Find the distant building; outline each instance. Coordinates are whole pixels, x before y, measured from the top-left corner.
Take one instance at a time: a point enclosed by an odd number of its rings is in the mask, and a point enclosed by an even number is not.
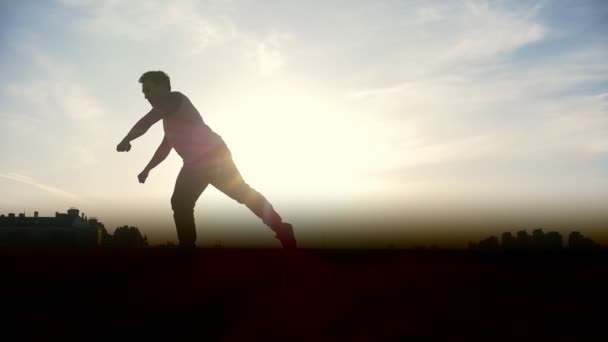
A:
[[[38,212],[34,212],[34,217],[27,217],[25,213],[21,213],[17,216],[13,213],[9,213],[8,216],[0,215],[0,247],[93,247],[102,245],[109,237],[104,225],[95,218],[88,219],[75,208],[71,208],[65,213],[56,212],[54,217],[39,217]]]

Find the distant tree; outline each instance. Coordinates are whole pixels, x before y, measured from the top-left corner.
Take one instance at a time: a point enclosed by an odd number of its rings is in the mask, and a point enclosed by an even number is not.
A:
[[[147,237],[142,236],[142,235],[137,227],[122,226],[117,228],[114,233],[113,240],[113,247],[128,247],[130,248],[135,247],[145,247],[148,245],[147,241]]]
[[[542,229],[538,228],[540,229],[537,229],[533,230],[531,240],[532,244],[538,246],[543,244],[543,242],[545,235]]]
[[[531,237],[528,234],[526,230],[521,230],[517,232],[516,239],[516,248],[519,249],[528,249],[530,244]]]
[[[557,232],[552,232],[544,233],[542,229],[534,230],[530,241],[531,241],[529,248],[535,250],[541,250],[545,251],[554,250],[558,250],[562,249],[563,240],[561,234]]]
[[[563,247],[563,239],[561,234],[557,232],[549,232],[545,234],[544,243],[545,241],[544,247],[549,250],[561,250]]]
[[[502,248],[505,250],[512,250],[516,248],[516,241],[515,237],[510,233],[512,232],[504,232],[501,237],[502,241]]]
[[[583,251],[596,250],[600,248],[600,245],[595,242],[591,239],[583,236],[580,232],[574,231],[570,233],[568,240],[568,249],[575,251]]]
[[[540,228],[534,230],[530,236],[524,229],[517,232],[516,236],[513,236],[511,232],[503,232],[501,236],[502,242],[500,245],[496,236],[491,236],[482,240],[477,243],[473,242],[469,242],[469,249],[487,251],[494,250],[515,251],[559,251],[564,249],[563,238],[559,232],[551,231],[546,233]],[[580,232],[574,231],[569,234],[568,241],[568,249],[575,251],[583,251],[598,250],[602,248],[601,245],[595,242],[591,239],[583,236]]]
[[[479,242],[479,247],[484,250],[497,250],[499,247],[499,242],[497,237],[495,236],[491,236]]]
[[[491,236],[482,240],[477,243],[469,243],[469,249],[473,250],[482,251],[495,251],[499,250],[500,246],[498,238],[495,236]]]

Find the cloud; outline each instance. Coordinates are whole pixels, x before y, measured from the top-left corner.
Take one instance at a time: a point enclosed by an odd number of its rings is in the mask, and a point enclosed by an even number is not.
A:
[[[236,37],[237,33],[231,23],[224,17],[223,12],[230,8],[230,3],[225,1],[210,1],[203,4],[196,1],[185,0],[168,2],[164,1],[84,1],[64,0],[60,2],[68,8],[79,9],[84,12],[79,13],[78,27],[86,32],[97,35],[114,37],[140,43],[153,41],[160,38],[174,41],[183,41],[185,50],[192,54],[198,53],[210,45],[226,42]]]
[[[369,14],[363,13],[352,15],[354,19],[335,28],[341,35],[332,38],[340,40],[337,61],[332,61],[332,55],[325,55],[324,64],[334,63],[337,70],[345,70],[345,77],[358,83],[387,87],[406,81],[436,77],[438,73],[449,73],[471,66],[481,67],[485,64],[508,60],[519,50],[542,42],[552,34],[551,28],[540,17],[543,7],[541,2],[523,5],[504,2],[470,1],[466,2],[444,2],[433,4],[433,7],[422,7],[411,4],[385,4],[382,12]],[[334,46],[327,49],[330,53]],[[324,40],[322,35],[318,40]]]
[[[448,24],[454,30],[456,39],[453,43],[441,57],[442,60],[451,61],[472,58],[485,58],[517,49],[529,44],[542,40],[546,34],[546,28],[540,23],[534,20],[536,15],[542,7],[540,2],[529,8],[506,9],[499,6],[492,6],[486,1],[467,1],[458,23],[452,22]]]
[[[345,99],[361,112],[372,116],[376,113],[385,113],[374,118],[383,123],[384,141],[374,143],[390,142],[388,163],[377,165],[378,174],[383,175],[382,169],[391,174],[392,179],[406,183],[412,172],[412,167],[428,165],[445,171],[437,180],[457,182],[460,176],[450,172],[456,165],[462,170],[468,163],[473,174],[477,165],[511,165],[496,179],[509,184],[516,183],[524,176],[531,184],[550,183],[548,178],[539,177],[539,173],[545,172],[560,163],[564,165],[582,163],[590,166],[597,160],[608,160],[608,96],[601,82],[608,78],[608,68],[603,62],[608,56],[608,51],[591,47],[577,51],[565,51],[549,59],[529,60],[524,65],[515,59],[507,63],[503,61],[481,67],[470,66],[389,86],[361,88],[347,93]],[[579,168],[562,170],[563,180],[577,179],[582,188],[595,182]],[[432,180],[432,175],[426,167],[423,179]],[[402,177],[394,177],[400,171]],[[548,165],[545,169],[537,165]]]
[[[73,77],[69,67],[55,61],[48,55],[35,46],[33,41],[22,42],[18,47],[28,60],[32,63],[30,67],[37,68],[40,72],[35,80],[9,83],[3,87],[5,94],[29,104],[34,111],[46,117],[50,115],[62,115],[72,120],[83,121],[104,117],[104,110],[98,101],[86,91],[85,87]]]
[[[417,24],[426,24],[435,22],[440,21],[444,19],[444,15],[441,9],[432,7],[424,7],[417,10],[416,20],[415,20]]]
[[[272,75],[284,65],[284,57],[280,47],[284,42],[293,39],[292,34],[274,29],[257,33],[255,29],[245,30],[240,28],[231,16],[237,6],[230,1],[218,0],[201,3],[187,0],[167,2],[163,1],[105,1],[95,2],[70,0],[61,2],[68,8],[86,9],[85,14],[78,20],[77,29],[92,35],[130,41],[143,46],[154,46],[161,40],[169,43],[161,47],[171,49],[172,56],[194,56],[214,48],[232,44],[256,66],[256,71],[263,76]]]
[[[282,42],[293,38],[292,35],[284,33],[272,33],[263,39],[258,43],[256,53],[259,73],[265,76],[272,74],[281,68],[284,62],[280,48]]]
[[[92,119],[99,118],[104,115],[101,107],[94,98],[87,93],[79,84],[67,79],[52,76],[45,80],[34,81],[19,83],[14,83],[6,86],[5,90],[8,95],[17,98],[21,101],[25,101],[32,105],[36,112],[53,115],[55,113],[60,113],[67,118],[78,121],[86,121]]]
[[[66,21],[67,37],[99,43],[110,66],[116,66],[114,57],[119,54],[122,71],[142,67],[142,62],[160,64],[160,68],[172,69],[176,80],[191,77],[193,86],[185,86],[191,96],[200,98],[212,114],[235,104],[234,118],[249,110],[259,118],[251,122],[261,127],[260,112],[281,113],[284,123],[272,121],[274,127],[288,127],[293,117],[304,117],[309,129],[298,128],[305,143],[309,136],[328,140],[321,156],[336,164],[353,165],[353,173],[369,169],[438,168],[446,171],[441,177],[458,180],[450,171],[456,164],[461,167],[497,163],[545,161],[605,158],[607,141],[605,81],[608,77],[608,55],[605,45],[576,44],[575,52],[568,41],[561,49],[562,36],[555,33],[564,23],[551,22],[549,2],[518,3],[502,1],[435,2],[431,4],[397,1],[330,3],[277,2],[259,3],[220,1],[87,1],[63,0]],[[84,121],[103,116],[104,109],[77,80],[75,71],[60,62],[62,54],[75,52],[58,44],[55,53],[31,48],[27,55],[42,72],[42,80],[12,83],[4,88],[9,95],[24,100],[39,111],[64,114],[73,121]],[[89,150],[70,147],[99,140],[81,132],[65,131],[71,146],[61,150],[88,166],[97,162]],[[137,108],[130,99],[120,100],[121,90],[107,93],[112,113]],[[91,80],[99,85],[103,70],[85,67]],[[296,145],[287,140],[280,148],[297,156]],[[243,104],[256,85],[255,107]],[[82,124],[75,128],[99,131],[99,125]],[[113,78],[99,93],[118,84]],[[167,51],[150,58],[149,51]],[[315,14],[315,25],[310,25],[309,14]],[[235,127],[232,119],[226,119],[226,127]],[[212,91],[197,86],[205,82]],[[425,174],[429,183],[437,179]],[[290,93],[310,96],[282,96]],[[303,146],[302,155],[311,151]],[[274,76],[265,80],[256,76]]]
[[[4,174],[0,173],[0,177],[18,182],[25,184],[30,185],[45,191],[55,196],[68,200],[78,200],[78,196],[64,190],[41,183],[27,176],[14,173],[10,173]]]

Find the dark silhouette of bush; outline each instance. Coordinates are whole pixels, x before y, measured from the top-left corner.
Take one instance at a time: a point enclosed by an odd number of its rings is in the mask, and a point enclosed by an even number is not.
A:
[[[147,241],[147,237],[142,236],[142,235],[137,227],[122,226],[117,228],[116,229],[113,236],[113,247],[121,247],[132,248],[145,247],[148,245]]]
[[[469,249],[481,251],[494,251],[498,250],[507,251],[559,251],[564,249],[563,238],[560,233],[553,231],[545,233],[541,228],[533,230],[530,236],[526,230],[519,230],[515,236],[510,232],[504,232],[500,235],[502,240],[500,244],[497,237],[493,236],[480,240],[479,243],[469,242]],[[568,249],[572,251],[587,251],[600,250],[601,246],[589,238],[583,236],[580,232],[574,231],[569,234],[568,243]]]
[[[528,234],[526,230],[521,230],[517,232],[516,241],[516,249],[520,250],[524,250],[529,248],[531,238]]]
[[[545,234],[542,229],[537,229],[533,231],[531,242],[531,247],[535,250],[559,250],[563,248],[563,241],[561,234],[554,232],[549,232]]]
[[[574,231],[569,234],[568,243],[568,248],[573,251],[582,251],[599,250],[601,246],[595,242],[591,239],[583,236],[580,232]]]
[[[511,232],[504,232],[501,237],[502,241],[502,248],[505,250],[512,250],[517,248],[517,243],[516,239],[512,234]]]
[[[469,243],[469,249],[481,251],[495,251],[499,249],[500,247],[498,238],[495,236],[491,236],[482,240],[477,243]]]

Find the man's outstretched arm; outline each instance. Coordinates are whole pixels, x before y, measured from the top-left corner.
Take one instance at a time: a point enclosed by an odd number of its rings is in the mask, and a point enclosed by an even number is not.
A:
[[[150,171],[163,161],[164,161],[170,152],[172,148],[165,136],[162,141],[152,158],[148,164],[144,169],[138,176],[139,182],[144,183]]]
[[[117,146],[117,151],[120,152],[129,151],[131,147],[130,142],[146,133],[150,127],[163,118],[163,113],[157,109],[153,108],[150,112],[149,112],[137,122],[121,142]]]

